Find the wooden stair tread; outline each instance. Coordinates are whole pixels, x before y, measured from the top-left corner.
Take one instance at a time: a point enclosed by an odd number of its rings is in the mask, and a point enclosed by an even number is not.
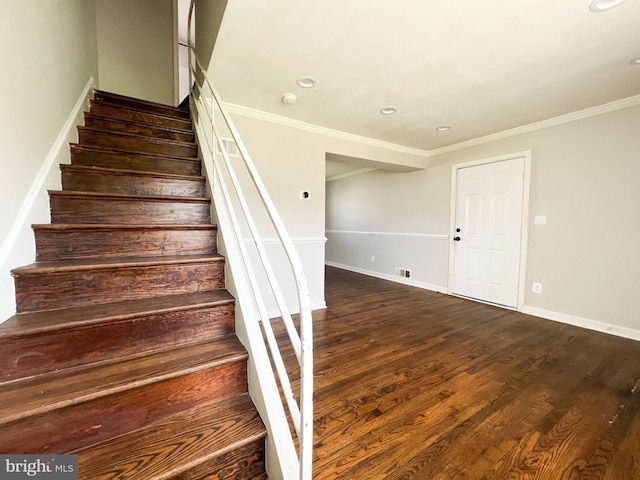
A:
[[[97,128],[82,126],[78,126],[78,131],[93,132],[108,136],[138,140],[142,142],[147,142],[162,145],[169,145],[181,147],[197,147],[197,143],[193,142],[174,140],[129,133],[115,131],[105,130]]]
[[[173,348],[137,357],[122,359],[113,363],[93,365],[63,370],[26,378],[7,381],[0,384],[0,425],[10,423],[23,418],[74,405],[101,397],[209,368],[214,366],[245,360],[249,355],[233,333],[206,342]]]
[[[49,261],[37,262],[11,270],[14,276],[29,275],[39,275],[48,273],[52,273],[89,270],[125,268],[142,268],[150,266],[182,264],[209,262],[213,263],[224,262],[224,257],[219,254],[210,254],[206,255],[181,255],[158,257],[92,258],[88,258],[77,260]]]
[[[144,125],[153,126],[162,126],[172,128],[176,128],[180,130],[193,131],[193,124],[190,118],[181,118],[163,115],[162,113],[145,111],[103,101],[92,100],[90,103],[90,113],[100,115],[107,119],[118,119],[137,122]]]
[[[82,479],[105,478],[118,478],[134,480],[157,480],[171,478],[243,445],[264,439],[266,435],[266,430],[248,395],[243,394],[231,397],[178,414],[154,425],[124,435],[101,444],[74,452],[79,454],[79,471]],[[187,474],[184,478],[191,478]]]
[[[189,111],[181,108],[152,101],[140,99],[124,95],[96,89],[94,92],[94,98],[97,100],[112,98],[118,100],[122,100],[132,102],[137,105],[143,106],[156,107],[164,109],[174,112],[176,117],[181,118],[189,118],[190,116]]]
[[[76,143],[70,143],[70,147],[73,149],[99,153],[107,153],[126,156],[130,156],[150,158],[150,159],[157,158],[175,160],[179,160],[187,162],[194,162],[199,163],[202,161],[198,158],[164,154],[160,153],[139,152],[137,151],[133,152],[128,150],[109,147],[105,147],[94,145],[87,145]]]
[[[147,177],[152,178],[161,178],[173,180],[180,180],[200,182],[205,182],[205,177],[200,175],[198,176],[173,174],[138,170],[119,169],[113,168],[94,166],[67,164],[61,164],[60,168],[62,172],[69,171],[93,173],[98,173],[110,175],[134,175],[143,178]]]
[[[124,218],[119,223],[59,223],[40,225],[32,225],[36,241],[36,262],[88,258],[160,257],[175,255],[212,254],[217,253],[217,226],[208,222],[199,224],[195,223],[169,225],[165,221],[158,224],[144,223],[144,219],[126,224],[120,223],[133,220]],[[68,221],[75,222],[71,217]]]
[[[117,200],[119,199],[130,200],[164,201],[191,203],[209,203],[210,199],[206,197],[166,196],[154,195],[139,195],[115,193],[108,193],[66,190],[48,190],[50,196],[80,197],[89,198],[105,198]]]
[[[99,129],[106,131],[128,133],[151,137],[168,139],[178,141],[186,141],[191,142],[195,141],[195,135],[190,126],[186,128],[176,128],[176,125],[169,126],[138,122],[133,119],[114,118],[107,115],[101,115],[97,107],[93,106],[94,113],[84,112],[84,126]],[[148,121],[165,122],[153,116],[153,120],[148,118],[142,119]],[[138,116],[143,116],[140,112]]]
[[[139,121],[112,117],[98,113],[90,112],[84,112],[85,119],[88,118],[104,119],[110,122],[115,122],[136,127],[149,127],[160,130],[182,134],[194,134],[192,129],[173,127],[151,124]],[[172,116],[167,118],[173,118]]]
[[[217,231],[217,225],[195,224],[105,224],[68,224],[60,223],[58,224],[33,224],[32,227],[34,230],[67,231],[87,231],[91,230],[102,231],[129,230],[206,230]]]
[[[192,310],[231,303],[235,301],[234,297],[225,289],[217,289],[208,291],[188,294],[166,296],[104,304],[16,314],[0,325],[0,340],[8,339],[73,328],[87,327],[101,323],[121,321],[149,314],[158,314]]]

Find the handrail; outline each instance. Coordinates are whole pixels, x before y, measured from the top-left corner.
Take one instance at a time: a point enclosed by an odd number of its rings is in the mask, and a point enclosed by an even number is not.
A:
[[[249,153],[212,83],[197,57],[192,39],[192,25],[195,2],[191,0],[188,19],[189,83],[192,87],[191,99],[193,120],[203,160],[205,174],[213,193],[215,210],[235,287],[242,326],[238,334],[249,352],[257,371],[258,403],[265,406],[261,412],[279,463],[282,477],[288,480],[312,480],[313,416],[313,380],[312,321],[309,291],[301,260]],[[295,284],[299,309],[300,334],[296,329],[285,298],[254,218],[255,205],[249,205],[239,175],[251,180],[251,187],[257,195],[286,255]],[[266,278],[300,368],[300,403],[296,399],[275,335],[253,263],[244,241],[243,226],[250,231],[251,245],[256,248],[261,272]],[[240,156],[242,171],[238,173],[231,160],[218,125],[219,120],[236,144]],[[297,457],[291,458],[291,451],[296,451],[271,366],[272,361],[299,444]]]

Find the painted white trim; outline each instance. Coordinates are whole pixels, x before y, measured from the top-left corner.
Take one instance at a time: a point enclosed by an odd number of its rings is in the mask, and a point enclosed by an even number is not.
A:
[[[519,311],[522,313],[557,322],[571,325],[638,341],[640,341],[640,330],[615,325],[598,321],[524,305]],[[325,265],[382,279],[442,293],[448,293],[446,287],[425,283],[368,270],[350,266],[334,262],[326,261]],[[480,301],[486,304],[512,310],[512,308]],[[474,299],[453,295],[459,298],[475,301]]]
[[[404,153],[425,157],[430,156],[428,151],[374,139],[329,128],[315,125],[286,117],[235,104],[222,102],[228,112],[252,118],[302,130],[312,133],[324,135],[335,138],[354,142]]]
[[[326,243],[327,239],[326,237],[292,237],[291,239],[294,244],[322,244]],[[282,242],[276,237],[269,237],[267,238],[261,238],[262,244],[267,245],[281,245]],[[245,245],[255,245],[255,242],[250,238],[244,238]]]
[[[499,132],[458,143],[427,151],[427,156],[430,157],[502,139],[574,121],[635,106],[640,105],[640,94],[601,105],[554,117],[548,119]]]
[[[325,261],[325,265],[374,277],[419,288],[447,294],[446,287],[427,283],[383,273],[369,270],[329,261]]]
[[[453,232],[456,227],[457,176],[457,172],[459,169],[521,158],[524,158],[524,165],[522,219],[521,231],[518,291],[518,295],[516,309],[520,312],[524,304],[529,231],[531,192],[532,171],[533,163],[531,150],[518,152],[456,164],[452,165],[451,176],[450,221],[450,231]],[[453,294],[454,259],[454,248],[449,248],[447,293]]]
[[[37,198],[42,192],[44,184],[52,168],[56,165],[55,162],[62,148],[67,147],[67,140],[72,131],[76,126],[78,116],[83,109],[88,103],[90,96],[93,92],[94,83],[94,79],[91,75],[72,109],[38,171],[21,206],[8,234],[0,248],[0,269],[5,268],[7,260],[21,231],[28,227],[27,223],[30,213]]]
[[[324,300],[320,301],[316,301],[311,303],[311,311],[323,310],[327,308],[327,303]],[[270,319],[276,318],[280,318],[282,314],[277,307],[267,309],[267,314]],[[298,305],[288,305],[288,309],[290,314],[294,315],[300,313]]]
[[[415,238],[447,239],[449,238],[449,235],[443,234],[430,234],[414,233],[392,232],[359,231],[341,230],[326,230],[326,233],[341,234],[352,235],[375,236],[388,236],[392,237]]]
[[[341,174],[325,178],[325,183],[335,181],[346,178],[363,174],[368,173],[378,169],[372,168],[364,168],[355,170]]]
[[[534,131],[630,107],[640,105],[640,94],[593,107],[588,108],[510,129],[431,150],[427,150],[404,146],[344,132],[299,121],[282,116],[235,104],[228,103],[224,104],[230,112],[253,118],[291,127],[340,139],[347,140],[428,158],[442,154]]]
[[[584,328],[600,332],[630,339],[640,341],[640,330],[615,325],[607,323],[571,315],[530,306],[523,306],[520,312],[549,320]]]
[[[325,301],[323,299],[322,301],[314,302],[311,304],[312,311],[326,309],[327,307],[327,305]]]

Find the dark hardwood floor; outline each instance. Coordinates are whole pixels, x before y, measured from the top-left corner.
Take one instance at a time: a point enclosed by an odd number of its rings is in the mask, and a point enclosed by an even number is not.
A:
[[[550,480],[588,479],[639,480],[640,472],[640,343],[546,320],[471,301],[406,286],[328,267],[326,279],[327,310],[314,312],[315,346],[315,430],[314,479],[420,479],[499,480],[503,479]]]

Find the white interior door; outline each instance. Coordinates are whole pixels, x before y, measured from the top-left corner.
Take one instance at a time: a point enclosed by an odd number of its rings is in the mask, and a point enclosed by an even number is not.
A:
[[[517,307],[520,272],[520,257],[523,203],[525,158],[518,158],[457,169],[457,186],[454,242],[453,294],[464,296],[511,307]]]

